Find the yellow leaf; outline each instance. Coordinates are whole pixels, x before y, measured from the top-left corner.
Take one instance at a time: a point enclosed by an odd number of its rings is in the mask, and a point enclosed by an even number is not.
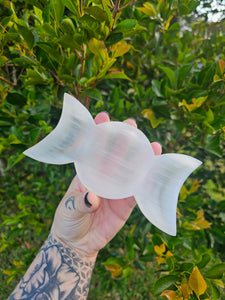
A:
[[[182,297],[178,297],[176,292],[174,291],[168,290],[166,290],[160,295],[168,299],[169,300],[183,300],[183,299]]]
[[[16,266],[22,266],[24,264],[23,261],[19,261],[13,260],[13,264]]]
[[[119,42],[115,44],[111,47],[112,56],[114,57],[118,57],[123,55],[129,51],[130,49],[130,45],[129,45],[125,42]]]
[[[203,210],[199,210],[197,213],[197,217],[195,221],[192,221],[192,224],[196,226],[196,228],[200,230],[201,229],[206,229],[210,227],[211,225],[211,223],[206,220],[205,220],[204,216],[204,212]]]
[[[112,277],[116,277],[120,275],[122,272],[122,267],[118,264],[116,263],[112,265],[105,265],[106,270],[108,270],[111,274]]]
[[[163,254],[166,250],[165,244],[164,243],[159,246],[157,244],[154,248],[154,252],[155,251],[157,255],[162,256]]]
[[[213,82],[223,81],[222,80],[224,79],[220,78],[216,73],[213,78]]]
[[[180,191],[179,199],[180,201],[184,201],[187,197],[188,196],[188,192],[187,188],[183,185]]]
[[[192,99],[192,103],[190,104],[187,103],[185,99],[184,98],[180,104],[179,102],[179,106],[183,106],[185,111],[185,107],[187,111],[191,112],[196,109],[198,108],[206,101],[207,97],[207,96],[203,97],[195,98]]]
[[[192,273],[189,278],[189,285],[191,288],[195,293],[198,297],[203,294],[206,290],[207,289],[207,285],[197,266],[195,266],[192,272]]]
[[[147,15],[154,18],[156,16],[156,12],[153,6],[153,5],[148,2],[145,2],[143,5],[143,7],[137,7],[137,9],[141,11]]]
[[[164,28],[164,30],[167,30],[169,28],[170,24],[171,21],[174,16],[175,15],[171,15],[166,22]]]
[[[225,65],[225,61],[221,59],[218,60],[220,69],[221,75],[224,73]]]
[[[156,262],[157,260],[158,264],[162,264],[166,263],[166,259],[164,257],[160,256],[156,256]]]
[[[95,38],[91,38],[88,44],[90,51],[96,55],[96,56],[101,58],[103,62],[108,60],[108,56],[107,49],[104,42],[96,39]]]
[[[165,255],[166,259],[172,258],[171,257],[174,255],[169,251],[167,251],[166,256]]]
[[[126,63],[127,68],[134,69],[135,69],[135,66],[128,61]]]
[[[142,115],[145,116],[143,117],[149,119],[153,128],[155,128],[165,119],[161,118],[157,119],[155,116],[154,112],[150,109],[146,109],[142,111]]]
[[[196,192],[200,186],[200,184],[202,181],[203,180],[199,180],[195,179],[193,182],[191,187],[189,191],[187,192],[190,194]]]
[[[185,284],[181,284],[179,287],[180,293],[181,291],[182,296],[189,299],[192,292],[188,284],[184,283]]]

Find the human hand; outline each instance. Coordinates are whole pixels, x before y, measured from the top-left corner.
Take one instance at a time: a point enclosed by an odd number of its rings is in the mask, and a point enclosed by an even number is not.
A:
[[[72,248],[80,255],[92,260],[96,258],[98,251],[104,247],[117,233],[124,225],[136,204],[134,197],[130,197],[116,200],[101,198],[90,192],[84,187],[77,176],[75,176],[68,190],[59,205],[56,211],[54,221],[52,227],[52,232],[54,236]],[[94,122],[97,124],[110,121],[108,114],[104,112],[97,114]],[[161,154],[161,145],[157,143],[151,143],[155,155]],[[131,119],[127,119],[125,122],[133,126],[137,127],[135,120]]]

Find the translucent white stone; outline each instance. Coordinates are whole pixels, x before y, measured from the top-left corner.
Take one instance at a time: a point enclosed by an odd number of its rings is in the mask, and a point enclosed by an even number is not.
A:
[[[57,126],[49,135],[37,144],[24,152],[24,154],[32,158],[46,163],[57,164],[64,164],[74,162],[77,173],[81,181],[87,189],[104,198],[115,199],[119,199],[130,196],[134,196],[142,212],[155,226],[169,234],[176,235],[176,210],[178,197],[180,189],[186,179],[202,162],[190,156],[179,154],[164,154],[159,156],[155,156],[150,143],[146,136],[138,129],[125,123],[119,122],[107,122],[96,125],[90,113],[78,100],[65,93],[63,108],[61,117]]]

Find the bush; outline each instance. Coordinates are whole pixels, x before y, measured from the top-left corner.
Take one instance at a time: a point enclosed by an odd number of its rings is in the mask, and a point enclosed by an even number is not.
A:
[[[139,128],[153,141],[157,139],[163,146],[164,152],[184,153],[199,158],[204,164],[190,177],[182,188],[178,208],[178,233],[176,237],[171,237],[159,231],[144,218],[136,208],[124,228],[99,255],[89,295],[89,299],[159,299],[160,295],[170,299],[223,299],[225,263],[224,258],[225,206],[223,181],[225,169],[224,164],[225,102],[224,88],[225,58],[222,50],[225,44],[224,23],[206,23],[195,17],[194,12],[200,2],[192,0],[172,1],[155,1],[142,3],[99,1],[85,2],[29,0],[25,1],[4,1],[1,10],[0,77],[1,109],[0,113],[1,135],[1,162],[2,186],[0,190],[1,200],[1,254],[3,258],[0,282],[8,282],[0,286],[0,294],[6,297],[26,270],[46,237],[50,228],[54,211],[74,174],[73,166],[53,166],[41,164],[24,157],[22,152],[42,138],[54,128],[60,116],[64,91],[76,96],[95,116],[100,110],[108,110],[113,120],[123,120],[131,116],[137,120]]]

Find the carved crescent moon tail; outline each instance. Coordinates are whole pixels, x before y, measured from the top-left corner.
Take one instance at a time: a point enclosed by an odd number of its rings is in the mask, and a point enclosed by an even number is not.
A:
[[[78,156],[84,154],[84,148],[80,152],[80,148],[84,142],[87,136],[90,132],[95,124],[93,119],[91,115],[87,109],[76,99],[68,94],[64,94],[64,99],[62,113],[59,121],[56,127],[53,131],[37,144],[25,151],[24,154],[34,159],[45,163],[58,164],[65,164],[73,162],[78,158]]]
[[[149,221],[161,230],[171,235],[176,235],[176,215],[177,203],[180,190],[183,184],[187,178],[195,169],[201,165],[201,161],[189,156],[181,154],[162,154],[164,155],[155,156],[154,161],[142,185],[142,187],[135,196],[137,202],[142,212]]]

